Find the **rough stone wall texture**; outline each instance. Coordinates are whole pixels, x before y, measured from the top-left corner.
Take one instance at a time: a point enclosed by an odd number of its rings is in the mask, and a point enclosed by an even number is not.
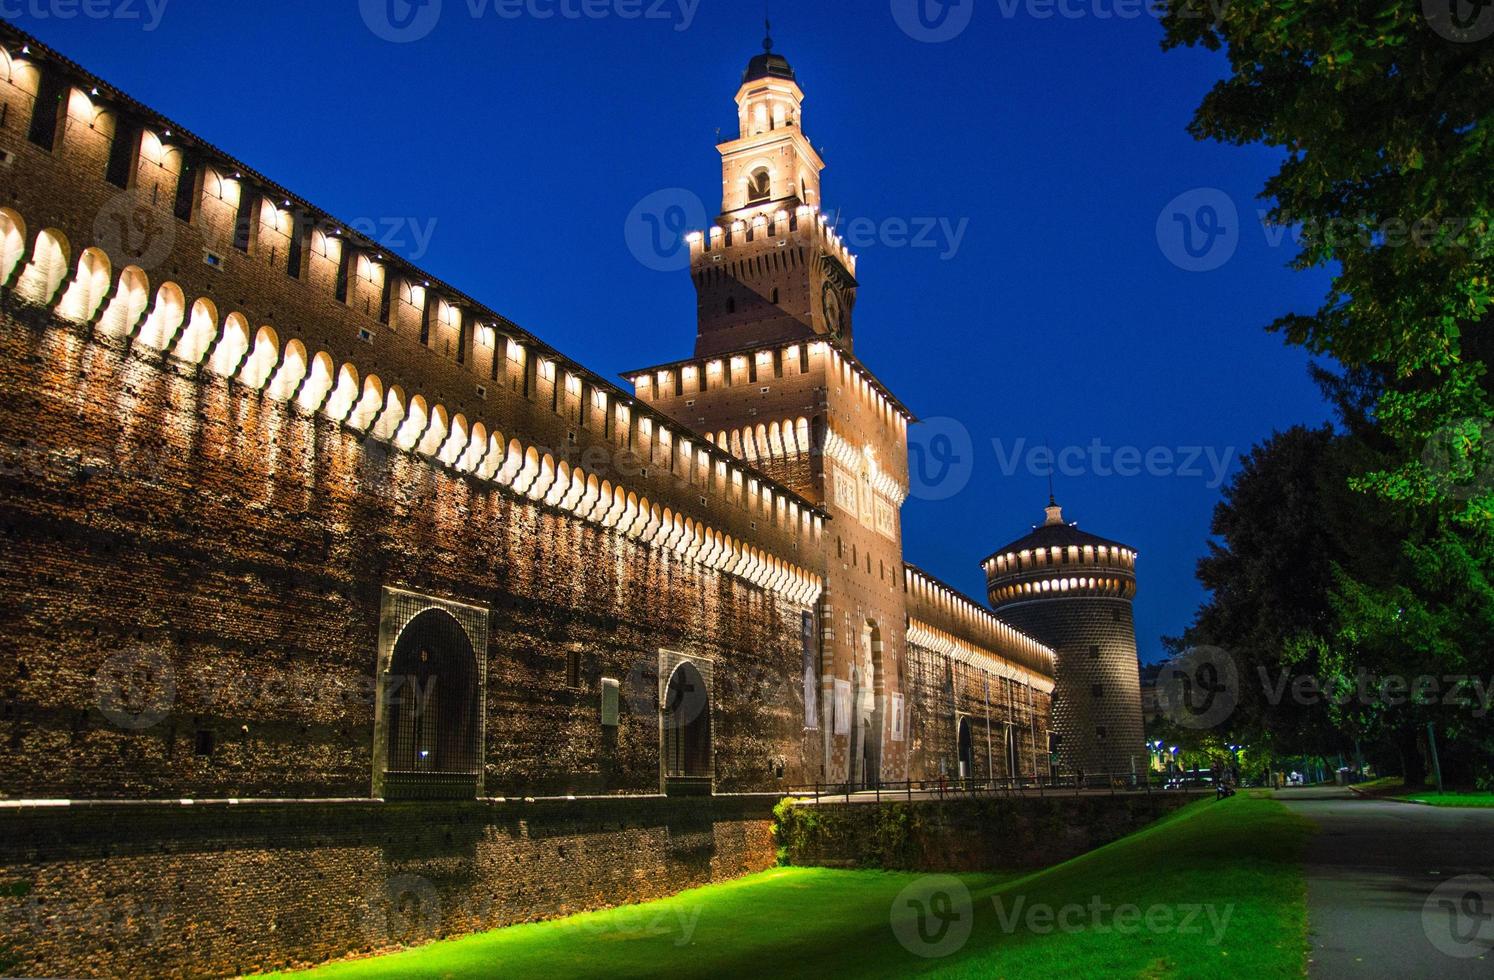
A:
[[[0,973],[38,976],[147,977],[228,976],[413,945],[444,937],[665,897],[680,890],[767,869],[776,862],[770,819],[771,798],[737,797],[684,801],[653,798],[464,804],[102,805],[59,812],[15,808],[0,813]],[[637,929],[635,919],[621,915],[598,928]],[[646,928],[679,927],[672,922],[644,923]]]
[[[908,753],[925,779],[956,778],[959,773],[958,733],[961,720],[969,720],[972,748],[968,777],[979,780],[1032,779],[1035,775],[1048,776],[1047,731],[1050,697],[1046,693],[980,670],[916,644],[908,644]],[[1016,765],[1012,766],[1008,755],[1015,751]],[[1008,749],[1008,729],[1014,746]]]
[[[0,794],[15,798],[368,796],[371,778],[372,694],[381,588],[393,586],[488,608],[486,786],[493,795],[654,792],[659,788],[657,653],[662,647],[715,661],[714,719],[717,786],[721,791],[766,790],[813,779],[819,770],[818,745],[802,734],[800,607],[748,584],[535,505],[209,375],[193,378],[176,364],[152,364],[81,336],[41,313],[0,312],[0,569],[11,593],[0,614],[9,656],[0,659]],[[157,711],[111,721],[104,685],[123,659],[126,668],[165,671],[169,698]],[[600,724],[600,678],[623,681],[622,721],[615,731]],[[566,652],[581,651],[581,686],[565,685]],[[195,752],[200,732],[210,732],[212,754]],[[772,760],[787,760],[782,781]]]
[[[1085,595],[1025,602],[1002,606],[999,614],[1007,622],[1051,647],[1056,655],[1053,726],[1063,736],[1058,751],[1065,770],[1117,774],[1146,771],[1137,652],[1131,602],[1126,598]]]
[[[1056,864],[1118,839],[1199,798],[1195,793],[1159,793],[1148,794],[1027,797],[952,798],[942,801],[847,804],[799,804],[778,831],[791,865],[836,867],[871,867],[923,871],[1015,871],[1036,869]]]

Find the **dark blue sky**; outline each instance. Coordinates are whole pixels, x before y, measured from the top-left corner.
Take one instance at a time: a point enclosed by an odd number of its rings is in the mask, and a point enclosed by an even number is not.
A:
[[[899,0],[778,1],[774,32],[807,94],[805,131],[826,154],[825,207],[893,231],[859,248],[856,353],[919,415],[972,438],[968,486],[945,501],[911,500],[905,511],[906,557],[973,594],[984,595],[979,559],[1039,521],[1047,492],[1042,459],[1011,459],[1022,449],[1075,447],[1056,488],[1070,520],[1139,548],[1138,640],[1144,660],[1159,655],[1158,636],[1182,630],[1202,596],[1192,576],[1218,495],[1209,454],[1178,475],[1197,446],[1231,461],[1273,430],[1329,414],[1305,374],[1306,357],[1262,328],[1283,311],[1316,307],[1327,278],[1289,272],[1290,239],[1273,245],[1257,219],[1255,195],[1275,165],[1270,151],[1194,143],[1183,128],[1225,61],[1218,54],[1160,51],[1160,26],[1128,0],[981,0],[954,39],[931,44]],[[694,341],[694,294],[686,273],[653,271],[629,250],[624,223],[637,202],[662,188],[690,188],[713,215],[720,204],[716,129],[733,134],[739,73],[761,44],[762,3],[682,0],[526,0],[531,10],[556,16],[499,16],[497,0],[446,0],[427,37],[394,44],[367,27],[389,0],[256,0],[169,0],[153,29],[148,0],[118,1],[110,19],[15,17],[16,22],[106,78],[346,220],[374,220],[387,242],[603,374],[688,356]],[[964,235],[935,234],[936,247],[910,247],[895,232],[927,218]],[[1159,450],[1137,476],[1114,474],[1111,452]],[[6,10],[54,9],[39,0],[16,0]],[[621,17],[641,6],[668,19]],[[955,33],[958,9],[933,35]],[[1196,187],[1213,192],[1168,204]]]

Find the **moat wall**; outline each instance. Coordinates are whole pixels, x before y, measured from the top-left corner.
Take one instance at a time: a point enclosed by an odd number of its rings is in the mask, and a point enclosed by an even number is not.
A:
[[[1065,861],[1128,835],[1200,797],[1193,793],[1160,792],[1149,794],[967,798],[911,802],[798,804],[780,816],[779,835],[788,862],[795,865],[921,871],[1012,871],[1035,870]]]
[[[384,804],[369,801],[215,804],[102,804],[55,808],[0,808],[0,973],[7,975],[107,977],[227,976],[305,964],[585,911],[657,899],[689,888],[765,869],[776,861],[769,817],[773,797],[728,797],[683,801],[655,797],[565,801]],[[635,928],[632,918],[618,915],[616,928]]]

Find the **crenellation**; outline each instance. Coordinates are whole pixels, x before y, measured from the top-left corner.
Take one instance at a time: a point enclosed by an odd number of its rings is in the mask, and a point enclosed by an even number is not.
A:
[[[800,205],[792,211],[779,210],[770,214],[759,213],[749,221],[736,220],[724,225],[712,225],[708,232],[692,231],[685,238],[691,249],[692,264],[697,277],[729,275],[738,279],[762,278],[766,271],[754,271],[747,263],[763,257],[765,249],[785,249],[790,261],[805,264],[816,249],[822,249],[840,261],[851,275],[855,276],[857,260],[824,214],[811,205]]]

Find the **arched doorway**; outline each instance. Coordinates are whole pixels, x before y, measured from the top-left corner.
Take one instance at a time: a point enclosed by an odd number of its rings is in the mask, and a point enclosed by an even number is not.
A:
[[[973,743],[970,722],[968,717],[961,717],[959,721],[958,734],[958,775],[961,780],[972,778],[973,774]]]
[[[886,713],[886,678],[883,664],[884,652],[881,630],[874,620],[867,620],[861,636],[859,654],[852,668],[852,678],[855,701],[853,712],[853,731],[849,751],[849,781],[860,788],[870,789],[880,785]]]
[[[387,751],[382,794],[389,799],[472,799],[476,796],[481,767],[481,708],[477,665],[472,643],[460,623],[443,609],[427,609],[410,620],[398,635],[382,685]]]
[[[712,791],[713,768],[710,698],[708,684],[695,664],[685,660],[677,666],[670,677],[661,707],[663,734],[662,766],[665,792],[669,795],[709,795]]]

